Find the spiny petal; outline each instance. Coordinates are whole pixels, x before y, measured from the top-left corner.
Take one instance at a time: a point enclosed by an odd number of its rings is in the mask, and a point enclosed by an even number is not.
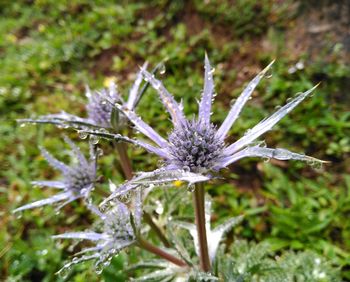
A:
[[[209,124],[210,122],[210,117],[212,101],[214,90],[213,73],[214,69],[212,69],[208,58],[207,53],[205,53],[204,82],[204,87],[201,101],[199,107],[199,119],[201,119],[205,124]]]
[[[104,234],[102,234],[94,232],[73,232],[69,233],[66,233],[52,236],[53,239],[80,239],[93,241],[97,241],[102,240],[107,238],[109,237]]]
[[[62,189],[66,188],[66,186],[64,182],[60,181],[46,181],[42,180],[44,181],[32,181],[31,184],[34,185],[41,187],[51,187],[55,188]]]
[[[254,78],[247,86],[243,91],[234,104],[230,110],[226,118],[220,127],[217,132],[217,136],[223,140],[226,136],[231,127],[238,117],[242,109],[245,104],[249,99],[254,90],[260,81],[266,74],[274,62],[273,60],[269,65]]]
[[[79,164],[83,167],[88,167],[89,165],[89,164],[85,157],[82,153],[79,147],[74,143],[73,143],[71,139],[66,136],[64,136],[64,140],[71,148],[75,156],[79,162]]]
[[[229,146],[224,153],[227,154],[232,154],[250,143],[263,134],[269,130],[277,123],[286,115],[291,111],[309,95],[319,85],[317,85],[307,91],[302,93],[266,119],[263,120],[251,129],[247,131],[245,135],[237,141]]]
[[[71,168],[62,162],[53,157],[47,150],[42,147],[40,147],[40,150],[42,154],[51,166],[59,170],[64,174],[69,173],[71,170]]]
[[[121,106],[115,103],[115,107],[120,111],[135,125],[137,129],[149,138],[154,142],[161,147],[167,146],[167,141],[163,138],[151,127],[140,118],[136,113]]]
[[[67,192],[61,193],[45,199],[34,202],[20,207],[14,210],[13,213],[21,211],[28,209],[30,209],[50,204],[64,200],[69,198],[72,197],[72,193],[69,191]]]
[[[169,183],[178,180],[187,182],[191,184],[202,182],[210,180],[210,177],[205,175],[200,174],[182,170],[170,170],[161,169],[151,172],[143,172],[137,175],[132,181],[133,183],[138,184],[155,184]]]
[[[147,143],[118,134],[115,134],[103,131],[104,132],[98,130],[94,131],[80,131],[83,133],[89,134],[97,136],[111,140],[122,141],[136,145],[142,147],[148,151],[157,155],[163,158],[168,159],[169,157],[168,153],[164,150],[160,148],[151,145]]]
[[[140,91],[139,90],[140,86],[142,82],[143,77],[141,71],[147,69],[148,63],[149,62],[145,62],[138,73],[134,83],[131,89],[130,90],[128,100],[126,104],[126,108],[129,110],[133,110],[137,101],[139,100]]]
[[[248,147],[234,154],[230,157],[225,158],[221,164],[221,167],[225,167],[232,163],[237,161],[245,157],[253,157],[272,158],[280,160],[291,160],[291,159],[309,162],[310,163],[324,163],[326,162],[312,157],[301,154],[295,153],[288,150],[279,148],[275,149],[270,148],[266,148],[258,146],[251,146],[253,147]]]
[[[191,185],[200,182],[208,181],[211,177],[199,174],[198,174],[181,170],[171,170],[160,169],[150,172],[144,172],[138,173],[135,177],[121,185],[106,199],[99,206],[105,206],[109,202],[116,198],[117,198],[126,194],[130,191],[135,189],[139,187],[147,187],[161,185],[174,182],[174,181],[179,180],[187,182]]]
[[[163,85],[161,81],[157,80],[154,76],[145,70],[141,70],[146,82],[147,80],[158,93],[163,103],[171,116],[173,122],[175,126],[178,126],[182,124],[182,123],[185,119],[184,115],[179,105],[175,100],[173,96],[169,93]]]

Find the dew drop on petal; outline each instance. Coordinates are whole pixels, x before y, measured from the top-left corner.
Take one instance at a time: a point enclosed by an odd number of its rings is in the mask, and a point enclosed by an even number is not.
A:
[[[93,145],[94,145],[98,144],[99,140],[99,138],[97,136],[91,135],[89,137],[89,142]]]
[[[269,79],[273,76],[271,72],[266,72],[264,76],[265,78]]]
[[[62,266],[64,267],[56,273],[62,278],[65,279],[68,277],[70,270],[70,266],[64,265],[66,266]]]
[[[103,265],[100,261],[99,263],[95,265],[95,271],[97,274],[101,274],[103,270]]]
[[[266,163],[270,161],[270,158],[266,157],[262,159],[264,160],[263,161]]]
[[[235,104],[236,100],[237,99],[232,99],[230,102],[230,107],[231,107]]]
[[[187,187],[188,192],[192,192],[190,193],[194,192],[195,188],[195,185],[193,184],[189,184]]]
[[[159,68],[159,72],[162,76],[166,71],[166,67],[164,63],[161,63],[160,67]]]
[[[184,172],[190,172],[190,167],[186,166],[184,166],[183,169]]]
[[[97,150],[97,156],[103,156],[103,150],[101,148],[97,148],[96,152]]]
[[[87,133],[82,131],[78,131],[78,134],[81,139],[86,139],[88,135]]]

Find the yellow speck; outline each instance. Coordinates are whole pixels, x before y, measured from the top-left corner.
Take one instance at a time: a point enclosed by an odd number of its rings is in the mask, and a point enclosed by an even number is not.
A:
[[[18,40],[18,39],[15,35],[11,34],[8,34],[6,37],[8,41],[12,43],[16,43]]]
[[[182,186],[183,182],[184,181],[177,180],[173,182],[173,184],[175,187],[179,187]]]
[[[112,82],[113,83],[117,82],[116,81],[116,78],[112,76],[111,77],[107,77],[105,78],[103,84],[105,88],[106,86],[106,88],[110,86]]]
[[[44,32],[46,30],[46,26],[42,24],[39,24],[38,27],[38,31],[40,32]]]

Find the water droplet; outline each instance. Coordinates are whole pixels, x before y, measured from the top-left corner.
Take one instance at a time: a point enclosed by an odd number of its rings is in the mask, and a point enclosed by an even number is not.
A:
[[[78,134],[81,139],[86,139],[88,135],[88,133],[82,131],[78,131]]]
[[[97,156],[103,156],[103,150],[101,148],[97,148],[96,150],[97,154]]]
[[[57,272],[57,273],[61,278],[66,279],[68,276],[70,271],[70,267],[66,266],[65,265],[62,269]]]
[[[164,212],[164,208],[160,201],[157,200],[156,202],[157,208],[156,206],[155,212],[160,215]]]
[[[270,72],[266,72],[264,76],[265,76],[265,78],[269,79],[274,75]]]
[[[95,271],[97,274],[101,274],[103,270],[103,265],[100,261],[99,263],[95,264]]]
[[[39,253],[44,256],[48,254],[48,250],[46,249],[43,250]]]
[[[191,183],[187,186],[187,191],[192,192],[190,193],[194,192],[195,188],[195,185]]]
[[[277,110],[281,109],[283,107],[280,105],[278,105],[274,108]]]
[[[164,63],[161,63],[160,67],[159,68],[159,72],[162,76],[166,71],[166,67]]]
[[[231,107],[235,104],[236,100],[237,99],[232,99],[230,102],[230,107]]]
[[[98,144],[99,140],[99,137],[98,137],[94,135],[90,135],[89,138],[89,142],[94,145]]]
[[[190,172],[190,167],[188,166],[184,166],[183,169],[184,172]]]

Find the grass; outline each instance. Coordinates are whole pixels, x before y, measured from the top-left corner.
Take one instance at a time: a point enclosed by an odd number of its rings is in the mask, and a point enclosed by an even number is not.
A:
[[[187,114],[193,113],[197,107],[195,100],[201,91],[203,61],[205,49],[216,67],[215,77],[217,96],[214,106],[213,120],[219,123],[225,116],[231,99],[237,96],[244,84],[273,59],[277,57],[272,76],[261,84],[231,132],[232,141],[294,94],[307,89],[318,82],[322,82],[315,95],[303,103],[264,137],[270,146],[281,147],[331,161],[322,168],[312,168],[305,164],[294,162],[243,160],[224,173],[229,180],[214,183],[208,188],[215,201],[214,207],[218,218],[247,213],[247,218],[230,236],[251,240],[270,242],[275,250],[313,250],[325,256],[341,269],[344,280],[350,279],[350,225],[349,221],[350,201],[349,155],[350,151],[350,116],[346,99],[346,82],[350,73],[338,47],[311,55],[307,52],[298,52],[288,49],[289,34],[298,18],[298,9],[292,1],[278,5],[276,1],[237,1],[235,6],[226,1],[194,1],[192,5],[182,1],[157,1],[117,4],[113,1],[18,1],[8,4],[0,3],[0,123],[0,210],[1,214],[0,247],[0,276],[6,281],[56,281],[61,279],[54,274],[72,253],[67,244],[51,241],[50,236],[67,230],[87,228],[92,221],[91,216],[76,203],[64,209],[64,214],[57,215],[51,207],[24,213],[20,219],[10,213],[15,207],[46,195],[49,191],[32,188],[30,180],[54,178],[57,173],[49,169],[38,152],[37,145],[44,144],[54,155],[67,158],[60,135],[65,131],[51,127],[17,126],[15,119],[62,111],[84,116],[84,87],[86,83],[92,88],[102,87],[106,78],[111,77],[116,80],[121,90],[126,94],[138,65],[147,59],[152,66],[165,59],[166,72],[161,77],[168,88],[178,99],[183,99]],[[169,122],[153,91],[149,90],[142,100],[138,112],[159,131],[166,135]],[[100,162],[100,174],[117,182],[123,179],[115,164],[117,157],[106,145],[102,147],[106,155]],[[121,270],[128,257],[121,254],[102,274],[104,281],[124,281],[126,276]],[[157,160],[139,149],[129,150],[141,170],[156,168]],[[89,264],[77,267],[69,281],[99,281],[98,277]],[[301,60],[305,66],[302,70],[290,71]],[[70,136],[79,142],[75,134]]]

